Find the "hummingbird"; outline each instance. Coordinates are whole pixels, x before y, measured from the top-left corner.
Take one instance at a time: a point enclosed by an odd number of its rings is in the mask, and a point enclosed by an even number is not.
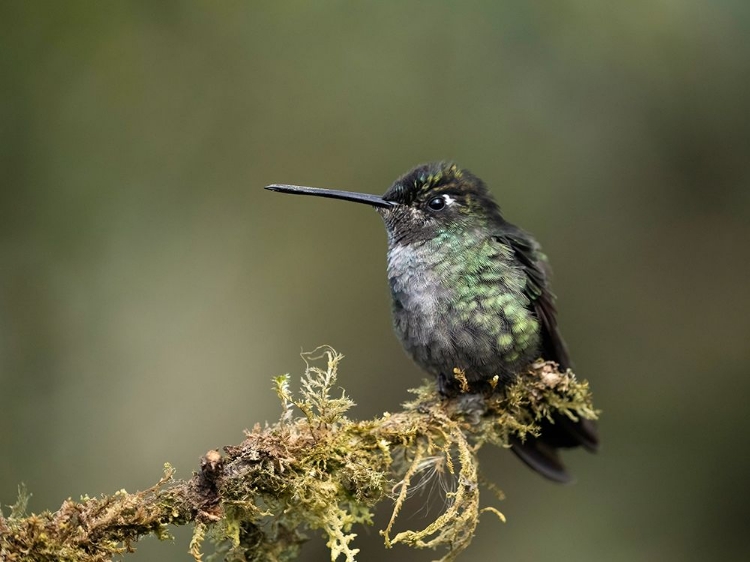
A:
[[[539,358],[556,362],[563,371],[570,367],[569,353],[558,329],[555,297],[551,291],[549,262],[534,237],[506,220],[484,182],[470,172],[449,161],[419,165],[396,180],[382,197],[370,194],[282,184],[266,186],[271,191],[344,200],[374,207],[384,221],[388,237],[387,274],[391,292],[394,330],[406,352],[418,366],[435,377],[440,393],[449,399],[465,391],[466,381],[471,393],[491,392],[508,384]],[[557,450],[581,446],[594,453],[600,442],[593,422],[583,419],[574,421],[561,414],[543,423],[539,437],[511,438],[511,450],[530,467],[549,480],[564,483],[572,481]]]

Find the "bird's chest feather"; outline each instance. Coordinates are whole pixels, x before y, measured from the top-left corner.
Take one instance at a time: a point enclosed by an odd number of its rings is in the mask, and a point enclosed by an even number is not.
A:
[[[440,338],[440,334],[446,329],[445,317],[454,293],[440,272],[441,260],[445,258],[444,253],[431,247],[427,243],[395,246],[388,253],[388,274],[393,302],[394,326],[397,333],[404,343],[408,341],[417,344],[427,344],[434,338]]]

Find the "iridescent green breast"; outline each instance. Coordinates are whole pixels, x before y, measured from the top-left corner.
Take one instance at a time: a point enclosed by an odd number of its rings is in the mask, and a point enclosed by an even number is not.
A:
[[[455,368],[463,369],[470,380],[488,380],[496,375],[508,379],[535,358],[539,350],[539,323],[530,309],[530,302],[525,293],[526,277],[522,268],[515,262],[512,250],[494,239],[465,233],[446,232],[414,248],[392,248],[389,254],[389,274],[394,302],[394,320],[396,331],[405,347],[417,363],[434,374],[451,374]]]

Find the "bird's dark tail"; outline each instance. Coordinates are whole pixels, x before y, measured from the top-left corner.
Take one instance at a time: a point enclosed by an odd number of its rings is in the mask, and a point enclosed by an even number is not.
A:
[[[591,452],[597,452],[599,444],[598,434],[595,425],[592,421],[584,419],[574,421],[562,414],[553,415],[554,423],[546,420],[542,423],[540,438],[528,437],[523,441],[518,438],[511,438],[511,450],[528,466],[543,476],[553,481],[561,483],[568,483],[572,481],[572,477],[567,471],[560,458],[559,449],[566,448],[572,448],[580,446]]]

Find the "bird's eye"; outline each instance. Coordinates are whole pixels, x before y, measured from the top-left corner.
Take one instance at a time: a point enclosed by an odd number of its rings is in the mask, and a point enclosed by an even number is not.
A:
[[[428,203],[428,207],[433,210],[437,211],[443,209],[446,203],[444,197],[440,196],[431,199]]]

